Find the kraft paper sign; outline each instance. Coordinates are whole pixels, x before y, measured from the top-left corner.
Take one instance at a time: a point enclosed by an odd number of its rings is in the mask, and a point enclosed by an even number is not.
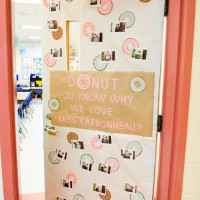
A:
[[[77,72],[55,71],[50,71],[50,88],[51,98],[49,102],[49,106],[51,110],[52,118],[52,125],[79,128],[93,130],[98,130],[111,133],[120,133],[138,135],[148,137],[152,137],[153,117],[154,87],[154,73],[146,72]]]

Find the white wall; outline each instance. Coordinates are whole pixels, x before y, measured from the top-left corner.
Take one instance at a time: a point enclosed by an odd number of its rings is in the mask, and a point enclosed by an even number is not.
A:
[[[28,80],[22,80],[22,75],[21,58],[24,57],[41,58],[42,58],[42,51],[41,42],[33,42],[29,41],[25,42],[24,41],[20,41],[19,45],[16,48],[16,73],[17,73],[19,77],[19,82],[18,80],[17,84],[24,84],[29,85],[30,83],[30,81]],[[25,49],[25,53],[22,57],[20,54],[20,46],[23,45],[26,50]]]
[[[2,175],[1,161],[1,151],[0,154],[0,200],[3,200],[4,199],[3,194],[3,188]]]
[[[200,54],[200,0],[196,0],[196,9],[195,30],[193,60],[192,71],[191,88],[190,99],[189,116],[188,127],[188,131],[186,151],[186,156],[184,174],[183,187],[182,200],[200,200],[200,144],[200,119],[199,115],[200,111],[200,88],[199,90],[200,82]]]

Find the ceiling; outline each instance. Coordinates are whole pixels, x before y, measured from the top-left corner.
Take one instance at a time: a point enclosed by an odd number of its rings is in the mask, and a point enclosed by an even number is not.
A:
[[[15,20],[15,34],[18,38],[18,39],[23,41],[28,40],[32,40],[36,41],[41,40],[41,29],[42,11],[41,0],[13,0],[13,9]],[[23,28],[20,26],[32,26]],[[38,29],[33,29],[36,28]]]

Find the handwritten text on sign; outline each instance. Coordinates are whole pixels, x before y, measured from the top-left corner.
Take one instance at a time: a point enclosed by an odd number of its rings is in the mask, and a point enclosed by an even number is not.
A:
[[[154,73],[140,72],[77,72],[51,71],[50,77],[51,99],[49,103],[52,115],[52,124],[58,126],[63,126],[87,129],[92,130],[98,130],[113,133],[119,133],[139,135],[148,137],[152,137],[153,115],[154,89]]]

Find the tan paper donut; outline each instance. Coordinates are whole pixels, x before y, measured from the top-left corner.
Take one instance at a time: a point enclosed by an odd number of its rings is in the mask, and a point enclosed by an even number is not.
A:
[[[63,35],[63,31],[61,27],[59,26],[58,25],[58,30],[56,31],[52,31],[52,37],[56,40],[57,40],[61,39]]]
[[[78,140],[79,139],[78,135],[74,132],[69,132],[67,136],[67,139],[70,144],[71,144],[71,140]]]

